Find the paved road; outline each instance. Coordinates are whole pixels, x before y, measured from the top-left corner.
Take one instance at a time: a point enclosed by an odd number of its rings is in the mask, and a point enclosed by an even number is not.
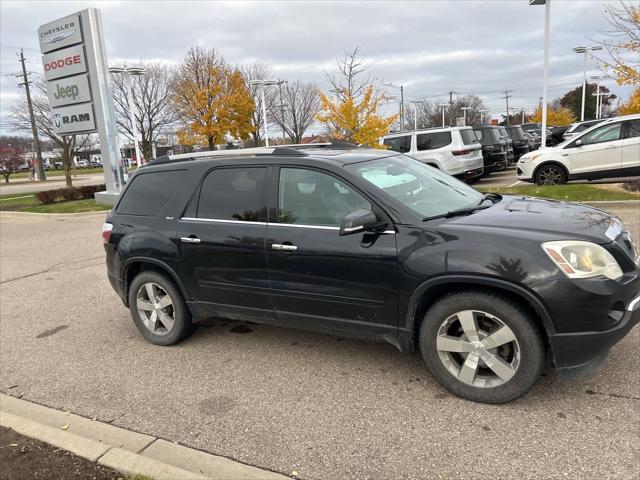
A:
[[[494,172],[474,183],[473,186],[477,188],[506,187],[518,185],[530,185],[530,183],[519,181],[516,175],[516,165],[513,164],[505,170],[497,172]],[[571,184],[597,184],[616,183],[633,180],[640,180],[640,177],[627,177],[625,178],[615,178],[601,179],[592,181],[582,180],[578,180],[570,181]]]
[[[51,180],[44,183],[36,182],[22,183],[22,181],[17,184],[11,184],[0,183],[0,195],[28,193],[33,193],[41,191],[57,189],[65,187],[65,181],[64,177],[56,176],[51,178]],[[104,175],[102,172],[97,174],[93,174],[81,175],[76,177],[72,177],[73,186],[89,185],[105,183]]]
[[[433,381],[417,355],[401,354],[391,346],[249,324],[249,333],[234,333],[234,322],[214,321],[179,346],[162,348],[144,342],[106,280],[99,230],[104,215],[68,218],[0,217],[0,294],[1,298],[0,391],[126,427],[287,474],[296,469],[306,479],[512,478],[615,479],[638,478],[640,453],[640,327],[614,348],[607,363],[592,377],[573,381],[559,381],[550,373],[526,398],[503,407],[476,404],[453,397]],[[640,239],[639,208],[635,205],[616,210]]]

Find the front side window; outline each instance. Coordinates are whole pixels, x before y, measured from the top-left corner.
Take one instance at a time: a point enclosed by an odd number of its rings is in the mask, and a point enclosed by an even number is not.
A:
[[[617,122],[600,127],[582,136],[580,139],[583,145],[595,144],[600,143],[618,140],[620,137],[622,124],[621,122]]]
[[[410,151],[411,147],[411,138],[410,134],[405,136],[402,136],[384,139],[383,143],[391,150],[401,153],[406,153]]]
[[[168,201],[175,190],[175,186],[179,184],[184,175],[185,170],[174,170],[172,171],[166,171],[143,173],[134,176],[117,207],[117,214],[155,217],[160,211]]]
[[[450,211],[477,205],[483,195],[457,179],[404,155],[396,156],[348,165],[347,168],[374,186],[403,204],[414,212],[424,217],[429,217],[443,214]]]
[[[252,222],[266,221],[266,208],[263,195],[266,175],[266,168],[258,167],[245,167],[241,168],[222,168],[211,171],[205,178],[202,184],[197,207],[196,217],[206,219],[245,221]]]
[[[422,151],[429,150],[438,149],[451,144],[452,139],[450,130],[443,132],[437,132],[418,134],[416,137],[416,147],[418,151]]]
[[[281,168],[280,173],[278,203],[278,223],[283,223],[320,226],[340,226],[342,220],[347,214],[359,209],[371,210],[371,204],[349,186],[328,174],[312,170],[293,168]]]

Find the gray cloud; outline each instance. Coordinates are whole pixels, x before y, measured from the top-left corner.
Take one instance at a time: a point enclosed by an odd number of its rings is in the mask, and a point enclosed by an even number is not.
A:
[[[357,45],[362,45],[372,66],[371,73],[380,81],[406,85],[406,99],[438,95],[452,90],[463,93],[478,92],[496,116],[505,108],[499,90],[512,89],[511,106],[530,108],[537,104],[542,88],[543,7],[529,6],[527,0],[495,1],[476,1],[370,2],[246,2],[138,1],[86,2],[3,1],[0,18],[1,54],[0,108],[4,116],[17,91],[15,78],[6,75],[19,70],[15,50],[24,46],[30,71],[41,72],[36,33],[38,25],[89,6],[101,8],[109,58],[114,60],[161,59],[177,63],[188,47],[195,44],[217,48],[232,63],[262,62],[271,66],[275,75],[290,80],[316,81],[322,89],[326,87],[323,71],[333,67],[336,56]],[[572,47],[590,42],[586,38],[600,38],[607,25],[602,15],[604,4],[597,1],[584,2],[552,0],[550,95],[555,96],[582,82],[582,58],[571,51]],[[631,89],[617,86],[610,80],[605,83],[625,98]],[[589,62],[590,73],[596,73],[595,63]]]

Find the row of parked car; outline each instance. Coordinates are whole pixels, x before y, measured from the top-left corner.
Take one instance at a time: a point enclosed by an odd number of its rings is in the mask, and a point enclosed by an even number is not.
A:
[[[551,127],[547,129],[546,148],[537,153],[541,145],[541,129],[539,124],[533,123],[510,126],[482,125],[459,127],[443,127],[390,134],[380,139],[380,143],[389,149],[409,155],[422,162],[454,176],[469,181],[506,169],[511,163],[518,162],[517,175],[520,180],[546,184],[564,183],[568,180],[580,178],[594,179],[598,178],[640,176],[640,128],[639,115],[626,116],[575,123],[569,126]]]
[[[461,127],[443,127],[391,134],[381,138],[380,143],[392,150],[409,155],[448,174],[467,180],[473,180],[487,175],[495,171],[503,170],[526,153],[539,147],[534,136],[529,134],[520,126],[496,126],[487,124]]]

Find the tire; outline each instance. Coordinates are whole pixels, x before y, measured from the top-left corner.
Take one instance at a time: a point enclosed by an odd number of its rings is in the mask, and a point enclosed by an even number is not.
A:
[[[467,291],[446,295],[432,305],[425,315],[420,329],[419,346],[426,365],[437,381],[449,391],[462,398],[482,403],[495,404],[510,402],[526,394],[536,383],[544,368],[546,352],[542,337],[530,315],[517,304],[498,294]],[[484,348],[492,341],[487,339],[504,327],[500,336],[491,337],[495,339],[501,338],[505,342],[493,348]],[[477,339],[473,339],[472,329],[463,330],[461,317],[468,328],[470,323],[476,326]],[[490,368],[485,359],[494,366]]]
[[[164,346],[172,345],[191,335],[197,326],[193,322],[181,292],[172,279],[165,274],[154,271],[143,271],[135,277],[130,286],[128,297],[131,317],[144,338],[152,344]],[[155,301],[148,301],[151,297],[149,289],[149,284]],[[164,299],[167,294],[169,299]]]
[[[545,164],[538,168],[535,174],[535,181],[537,185],[552,185],[563,184],[567,182],[567,175],[563,167],[557,164]]]

